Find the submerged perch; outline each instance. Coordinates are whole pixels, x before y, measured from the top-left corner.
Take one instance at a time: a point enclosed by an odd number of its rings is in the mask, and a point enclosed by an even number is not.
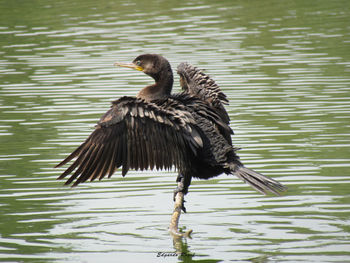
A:
[[[169,232],[179,236],[185,236],[178,231],[178,222],[182,210],[186,211],[184,205],[184,196],[188,191],[192,178],[207,179],[217,176],[223,173],[235,175],[252,186],[256,190],[264,194],[271,192],[277,195],[286,189],[283,185],[276,181],[244,166],[236,153],[237,149],[232,144],[231,136],[233,132],[229,125],[229,117],[224,107],[228,100],[217,84],[208,76],[197,68],[187,63],[180,63],[177,72],[180,76],[180,82],[183,92],[176,94],[171,94],[173,83],[173,74],[169,62],[162,56],[155,54],[145,54],[139,56],[130,63],[115,63],[115,66],[131,68],[145,73],[154,79],[155,83],[144,88],[134,97],[125,96],[112,102],[111,108],[102,116],[95,129],[87,139],[74,151],[60,163],[56,167],[62,166],[74,159],[72,163],[58,178],[62,179],[69,176],[66,184],[77,185],[88,180],[102,179],[106,176],[111,177],[118,167],[122,167],[122,176],[126,175],[129,169],[143,170],[150,169],[171,169],[175,167],[179,173],[176,180],[178,184],[174,194],[175,207]]]

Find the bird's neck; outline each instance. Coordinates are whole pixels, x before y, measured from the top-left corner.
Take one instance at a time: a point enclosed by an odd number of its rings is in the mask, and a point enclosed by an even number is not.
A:
[[[164,98],[170,96],[173,84],[173,75],[171,71],[172,70],[168,71],[167,71],[161,75],[157,76],[152,76],[155,80],[155,84],[151,85],[148,86],[144,88],[138,93],[137,97],[141,98],[147,101],[151,101]]]

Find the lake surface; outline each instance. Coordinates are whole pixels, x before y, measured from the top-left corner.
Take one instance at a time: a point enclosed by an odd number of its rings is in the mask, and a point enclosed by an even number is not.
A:
[[[0,28],[0,262],[279,262],[350,262],[350,1],[273,1],[222,1],[196,0],[184,1],[79,1],[1,1]],[[214,78],[228,96],[230,104],[227,108],[235,134],[233,140],[235,145],[242,148],[239,155],[246,165],[285,184],[289,189],[282,197],[262,196],[233,176],[224,175],[207,181],[194,180],[186,197],[188,213],[181,217],[180,225],[194,230],[193,237],[175,245],[167,230],[173,207],[172,197],[176,176],[175,172],[129,172],[124,179],[118,170],[111,179],[84,184],[72,189],[55,180],[63,169],[52,168],[87,137],[102,114],[109,109],[110,101],[125,95],[135,95],[139,89],[152,82],[149,77],[139,72],[112,66],[115,61],[130,62],[141,53],[160,53],[168,58],[174,69],[181,62],[186,61],[203,69]],[[174,92],[179,90],[176,75]],[[166,254],[182,251],[183,255]]]

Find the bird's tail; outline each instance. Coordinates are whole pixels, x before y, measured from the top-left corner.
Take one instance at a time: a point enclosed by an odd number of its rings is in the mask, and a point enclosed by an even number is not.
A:
[[[287,190],[287,187],[286,187],[280,183],[273,179],[263,175],[255,171],[245,167],[243,165],[241,166],[236,166],[232,171],[233,175],[234,174],[245,182],[249,184],[255,189],[259,192],[266,195],[269,191],[277,195],[280,195],[280,192]]]

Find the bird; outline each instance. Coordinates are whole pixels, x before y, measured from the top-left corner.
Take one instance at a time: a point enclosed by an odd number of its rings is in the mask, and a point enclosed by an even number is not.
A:
[[[186,62],[180,63],[177,68],[182,91],[173,95],[172,91],[174,80],[172,69],[168,59],[158,54],[143,54],[138,56],[130,63],[115,62],[114,66],[130,68],[144,73],[154,79],[154,83],[141,89],[136,96],[125,96],[113,101],[111,107],[99,120],[94,130],[83,143],[55,167],[60,167],[72,161],[69,166],[57,179],[62,179],[69,177],[65,184],[75,186],[88,180],[103,179],[106,175],[109,179],[120,167],[123,178],[130,169],[141,170],[166,170],[175,169],[178,173],[176,180],[178,184],[174,191],[174,196],[180,192],[187,195],[192,178],[206,179],[213,178],[222,174],[235,175],[261,193],[266,195],[269,191],[277,196],[287,189],[284,185],[269,177],[246,167],[241,161],[237,153],[239,149],[232,144],[233,131],[230,126],[230,119],[225,107],[229,102],[226,96],[214,80],[200,69]],[[184,204],[181,209],[186,212]]]

